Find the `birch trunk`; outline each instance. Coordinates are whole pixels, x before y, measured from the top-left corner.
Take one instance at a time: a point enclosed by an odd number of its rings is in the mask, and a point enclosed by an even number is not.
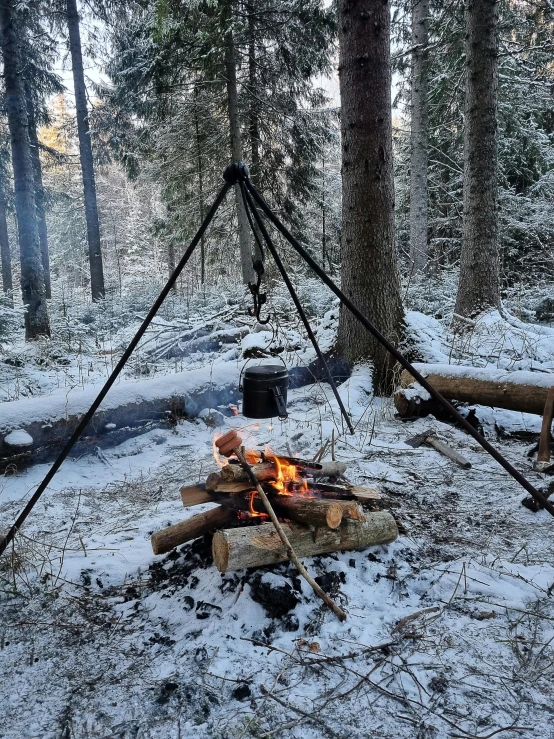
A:
[[[403,314],[394,243],[394,187],[393,183],[390,50],[390,1],[376,3],[371,0],[339,0],[339,70],[341,101],[343,217],[342,238],[342,289],[357,307],[395,344],[400,339]],[[392,371],[393,363],[386,351],[346,309],[341,309],[338,336],[338,349],[350,362],[368,356],[374,363],[374,386],[376,392],[390,392],[393,384]]]
[[[426,267],[428,259],[428,99],[428,53],[427,49],[429,32],[429,0],[413,0],[412,23],[412,43],[414,47],[412,58],[411,111],[411,148],[410,171],[410,248],[414,271],[421,271]]]
[[[91,289],[92,299],[96,301],[104,298],[105,292],[99,223],[92,150],[89,125],[86,89],[84,76],[78,12],[76,0],[67,0],[66,7],[75,96],[75,100],[79,147],[83,184],[91,283]]]
[[[497,161],[497,126],[496,119],[498,76],[498,20],[499,0],[468,0],[466,11],[466,87],[464,148],[463,233],[459,283],[455,311],[458,315],[470,317],[490,307],[500,307],[500,285],[498,248],[497,193],[498,168]]]
[[[25,96],[22,80],[18,30],[15,23],[16,5],[15,0],[5,0],[0,6],[1,43],[4,66],[5,106],[9,124],[15,192],[15,204],[20,252],[22,297],[27,309],[25,315],[25,332],[27,340],[32,340],[50,333],[35,207],[34,179],[31,157]]]
[[[242,147],[239,118],[235,51],[232,28],[228,29],[226,36],[225,59],[225,66],[227,90],[228,115],[229,119],[231,155],[232,162],[242,161]],[[245,284],[256,281],[252,265],[252,252],[250,242],[250,235],[248,219],[242,198],[239,186],[235,185],[235,196],[238,222],[241,265],[243,281]]]

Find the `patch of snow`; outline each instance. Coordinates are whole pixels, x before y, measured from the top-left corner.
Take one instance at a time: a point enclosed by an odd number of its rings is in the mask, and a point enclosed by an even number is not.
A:
[[[22,429],[16,429],[7,434],[4,438],[4,443],[9,446],[20,447],[32,446],[33,442],[32,436]]]

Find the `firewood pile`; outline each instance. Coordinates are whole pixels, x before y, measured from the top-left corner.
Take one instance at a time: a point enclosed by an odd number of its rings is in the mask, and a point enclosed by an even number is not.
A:
[[[382,510],[381,495],[377,490],[348,484],[343,478],[347,466],[341,462],[316,462],[242,448],[236,454],[244,456],[276,515],[289,542],[298,556],[303,557],[338,551],[359,549],[392,542],[398,535],[397,523],[388,511]],[[218,471],[210,474],[204,484],[182,487],[181,494],[183,505],[187,508],[206,503],[216,503],[216,507],[152,534],[153,554],[163,554],[184,543],[213,532],[212,547],[213,559],[220,572],[274,564],[289,558],[285,547],[267,513],[267,509],[244,468],[233,455]]]

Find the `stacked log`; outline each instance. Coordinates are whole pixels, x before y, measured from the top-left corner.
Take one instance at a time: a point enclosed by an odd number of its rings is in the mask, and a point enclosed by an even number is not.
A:
[[[395,540],[398,535],[397,525],[391,514],[385,510],[368,515],[365,523],[345,521],[338,530],[323,528],[314,536],[311,530],[297,524],[288,524],[284,525],[288,539],[299,556],[310,556],[342,550],[355,550],[378,544],[386,544]],[[287,559],[284,547],[272,524],[265,523],[259,526],[230,529],[217,531],[213,538],[212,551],[214,562],[221,573],[233,570],[275,564]]]
[[[397,537],[398,530],[391,514],[383,511],[365,511],[360,504],[375,504],[381,497],[377,489],[323,482],[319,478],[335,479],[345,471],[341,462],[302,467],[302,460],[294,459],[295,465],[310,481],[300,478],[290,481],[285,491],[282,483],[275,485],[279,475],[279,463],[265,460],[251,466],[277,515],[290,532],[291,542],[299,557],[388,543]],[[228,464],[217,473],[210,474],[205,483],[181,488],[182,503],[187,508],[208,503],[216,504],[214,508],[152,534],[153,554],[163,554],[178,546],[205,534],[215,532],[213,540],[213,557],[219,571],[275,563],[287,557],[273,524],[267,524],[267,514],[263,504],[241,467],[236,464]],[[282,458],[284,464],[290,465],[290,459]]]

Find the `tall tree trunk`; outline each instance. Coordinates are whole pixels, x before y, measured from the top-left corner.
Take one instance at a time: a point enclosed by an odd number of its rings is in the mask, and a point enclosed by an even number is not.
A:
[[[261,164],[259,118],[260,104],[258,92],[258,69],[256,45],[256,26],[254,14],[256,6],[247,4],[248,20],[249,51],[248,60],[248,90],[249,94],[248,117],[248,133],[250,141],[251,160],[249,164],[251,179],[255,186],[260,190],[260,176]],[[256,260],[262,259],[262,255],[257,242],[262,243],[262,236],[256,221],[253,220],[253,229],[256,236],[254,240],[254,252]]]
[[[242,160],[242,147],[239,118],[235,50],[232,29],[228,28],[226,36],[225,57],[225,67],[227,87],[227,96],[230,133],[231,158],[234,163]],[[255,278],[252,263],[252,252],[250,242],[250,233],[248,219],[242,198],[240,188],[236,184],[235,192],[238,221],[240,250],[242,274],[244,283],[254,282]],[[230,18],[226,21],[230,24]]]
[[[37,132],[34,106],[30,84],[26,81],[25,88],[28,122],[29,137],[31,149],[31,155],[34,177],[36,211],[42,263],[44,275],[45,289],[46,298],[51,298],[51,284],[48,243],[48,236],[45,209],[45,199],[41,167],[39,142]]]
[[[5,184],[4,179],[5,175],[3,171],[0,183],[0,254],[3,292],[7,293],[13,290],[11,255],[6,214],[7,210],[5,190]]]
[[[195,101],[194,112],[195,131],[197,150],[197,167],[198,185],[199,219],[200,224],[204,221],[204,198],[203,175],[202,146],[202,138],[200,132],[198,102],[198,89],[195,85],[194,92]],[[202,233],[200,244],[201,284],[205,284],[205,237]]]
[[[394,198],[392,144],[390,45],[390,1],[375,3],[371,0],[339,0],[339,73],[341,100],[343,217],[342,234],[342,288],[347,295],[377,326],[391,341],[398,342],[402,330],[403,314],[394,243]],[[366,357],[374,363],[374,388],[376,392],[389,392],[393,386],[392,362],[388,354],[346,309],[341,309],[337,347],[348,360],[353,361]]]
[[[254,12],[255,6],[249,4],[248,9],[249,49],[248,65],[249,93],[249,131],[251,154],[250,169],[251,173],[251,177],[256,187],[259,187],[260,163],[260,142],[259,119],[260,103],[257,97],[257,63],[256,40],[256,26],[254,16]]]
[[[326,202],[325,198],[326,188],[325,163],[325,159],[323,156],[322,163],[322,193],[321,204],[322,226],[322,266],[324,270],[326,268],[327,250],[326,220]],[[330,263],[329,268],[330,270]]]
[[[35,207],[34,181],[29,138],[25,96],[22,79],[20,53],[18,42],[21,31],[16,26],[15,0],[4,0],[0,5],[1,42],[4,65],[5,103],[9,124],[15,191],[15,203],[20,251],[22,297],[27,309],[25,315],[25,332],[27,341],[50,334],[48,315]]]
[[[91,287],[92,299],[96,301],[104,298],[105,293],[100,233],[92,150],[89,127],[88,114],[79,25],[79,19],[76,0],[67,0],[66,7],[75,95],[75,99],[80,156],[84,193],[85,214],[87,227],[87,235],[91,280]]]
[[[468,0],[466,10],[466,87],[464,144],[463,233],[459,283],[455,311],[458,315],[470,317],[490,307],[500,307],[500,285],[498,243],[497,183],[498,177],[497,152],[497,125],[496,120],[498,73],[498,20],[499,0]]]
[[[429,32],[429,0],[413,0],[412,21],[412,43],[414,47],[412,58],[411,93],[411,156],[410,179],[410,243],[411,255],[415,272],[425,269],[428,259],[428,89],[428,52],[427,48]]]

